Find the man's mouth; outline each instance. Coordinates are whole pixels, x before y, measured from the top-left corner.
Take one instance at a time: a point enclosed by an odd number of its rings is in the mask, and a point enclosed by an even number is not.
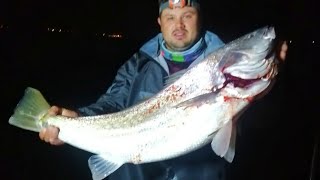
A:
[[[186,35],[186,31],[184,30],[178,30],[173,32],[173,36],[178,40],[180,40],[184,39]]]

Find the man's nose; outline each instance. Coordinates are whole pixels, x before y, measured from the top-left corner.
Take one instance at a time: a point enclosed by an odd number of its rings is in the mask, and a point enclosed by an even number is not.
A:
[[[181,28],[183,28],[184,30],[185,26],[184,22],[182,18],[178,18],[176,22],[176,27]]]

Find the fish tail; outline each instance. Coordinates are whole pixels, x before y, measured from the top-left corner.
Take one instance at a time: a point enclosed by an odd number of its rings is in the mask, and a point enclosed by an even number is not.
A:
[[[14,111],[14,114],[10,117],[9,122],[10,125],[16,126],[20,128],[32,131],[39,132],[42,127],[45,120],[48,114],[47,113],[50,106],[41,93],[41,92],[33,88],[29,87],[25,90],[25,91],[24,95],[17,105]]]

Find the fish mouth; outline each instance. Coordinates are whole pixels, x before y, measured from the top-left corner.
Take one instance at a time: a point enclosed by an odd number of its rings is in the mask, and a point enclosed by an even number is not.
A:
[[[227,84],[231,84],[232,83],[234,87],[243,88],[245,88],[258,81],[262,79],[261,78],[247,79],[245,79],[231,75],[230,73],[226,73],[228,74],[224,74],[224,75],[226,79],[223,85],[224,88]]]

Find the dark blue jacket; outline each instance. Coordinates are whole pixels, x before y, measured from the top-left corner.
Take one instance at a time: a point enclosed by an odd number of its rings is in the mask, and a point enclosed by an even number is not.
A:
[[[168,66],[162,56],[159,56],[159,44],[163,39],[162,34],[160,33],[142,46],[139,51],[132,56],[128,61],[121,66],[112,84],[104,94],[94,103],[88,106],[78,109],[79,115],[93,115],[102,114],[119,111],[124,109],[159,92],[164,86],[164,78],[168,76],[169,72]],[[169,179],[182,180],[220,180],[224,179],[224,171],[225,161],[221,158],[216,156],[209,145],[201,149],[180,157],[164,161],[138,165],[128,164],[124,165],[108,177],[109,180],[165,180]],[[192,63],[196,63],[202,60],[215,50],[225,44],[215,34],[207,31],[204,35],[207,47],[203,54],[196,60]]]

